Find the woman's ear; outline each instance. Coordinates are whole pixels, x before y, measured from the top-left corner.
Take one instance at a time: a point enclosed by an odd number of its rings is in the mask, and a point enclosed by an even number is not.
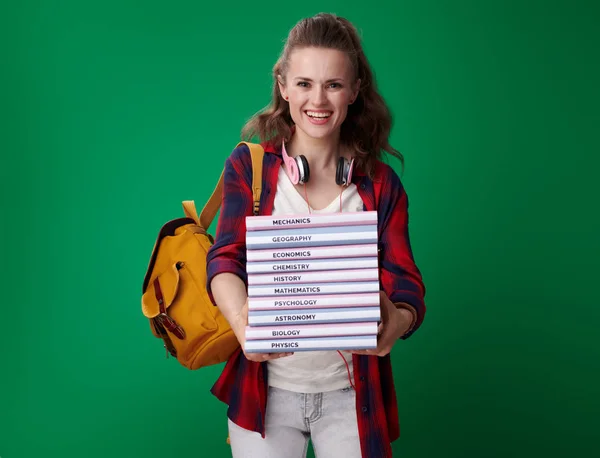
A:
[[[357,79],[356,84],[355,82],[353,93],[350,102],[350,104],[353,104],[356,100],[360,92],[361,83],[361,79]]]
[[[281,94],[282,97],[286,100],[288,100],[287,91],[285,85],[281,76],[278,76],[277,79],[279,90]]]

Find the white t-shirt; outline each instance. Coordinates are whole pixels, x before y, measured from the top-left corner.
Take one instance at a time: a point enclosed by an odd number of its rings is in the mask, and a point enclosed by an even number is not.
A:
[[[268,384],[272,386],[296,392],[309,393],[315,393],[341,389],[349,386],[348,371],[340,353],[343,355],[349,367],[351,380],[353,377],[352,355],[348,352],[326,351],[316,351],[312,352],[297,352],[289,356],[268,361]],[[279,171],[276,195],[274,201],[273,215],[308,213],[307,203],[291,182],[282,166]],[[354,183],[343,189],[342,200],[342,211],[347,212],[363,211],[363,202]],[[311,209],[312,213],[332,213],[340,211],[339,194],[327,207],[321,210]]]

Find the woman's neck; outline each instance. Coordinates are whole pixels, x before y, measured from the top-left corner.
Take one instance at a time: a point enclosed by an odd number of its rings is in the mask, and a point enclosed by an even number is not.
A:
[[[290,140],[286,145],[286,149],[291,156],[304,155],[310,164],[311,169],[316,170],[320,170],[330,168],[336,164],[340,153],[340,145],[339,138],[333,136],[328,138],[320,139],[311,138],[297,129]]]

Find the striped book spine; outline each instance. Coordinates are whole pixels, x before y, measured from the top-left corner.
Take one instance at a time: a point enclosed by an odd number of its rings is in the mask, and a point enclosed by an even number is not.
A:
[[[355,282],[333,283],[306,283],[294,285],[254,285],[248,286],[248,295],[254,297],[297,295],[308,296],[322,294],[370,293],[379,291],[379,281],[366,281],[362,282],[356,281]]]
[[[373,268],[369,269],[357,269],[326,271],[312,271],[300,273],[280,273],[258,274],[248,276],[248,285],[268,285],[312,283],[341,282],[352,282],[357,281],[361,282],[370,281],[378,281],[379,275],[378,269]]]
[[[246,262],[247,274],[272,273],[270,272],[282,273],[316,271],[325,271],[351,269],[373,269],[379,266],[377,257],[365,257],[361,258],[346,258],[326,259],[299,261],[289,261],[267,262],[260,261],[254,262]]]
[[[318,259],[355,258],[367,257],[374,258],[378,256],[378,248],[376,244],[372,243],[366,243],[368,244],[317,247],[296,249],[297,248],[290,248],[255,250],[247,250],[247,262],[268,261],[272,262],[279,261],[302,261]]]
[[[259,327],[246,326],[245,337],[248,340],[294,338],[319,337],[331,337],[351,335],[373,335],[377,333],[378,324],[375,322],[363,322],[357,323],[313,324]]]
[[[308,228],[275,230],[255,231],[250,231],[246,233],[246,243],[247,249],[263,249],[286,248],[312,247],[321,246],[336,246],[354,244],[377,243],[378,234],[376,225],[370,225],[366,226],[349,226]]]
[[[348,294],[322,295],[307,297],[302,296],[268,297],[249,297],[248,302],[248,307],[249,311],[260,310],[278,310],[315,309],[344,308],[359,307],[378,307],[380,303],[379,291],[365,294]]]
[[[246,225],[247,231],[255,231],[277,229],[297,229],[311,227],[331,227],[346,226],[373,225],[377,224],[377,211],[365,211],[363,212],[347,212],[336,214],[283,215],[275,216],[252,216],[246,218]]]
[[[269,353],[284,352],[307,351],[346,350],[362,350],[373,349],[377,347],[377,335],[363,335],[359,336],[347,336],[325,337],[316,338],[310,337],[299,339],[252,340],[245,341],[245,351],[249,353]]]
[[[263,311],[248,311],[248,326],[268,326],[295,323],[296,324],[312,324],[335,323],[352,323],[372,321],[379,321],[381,317],[379,305],[374,307],[335,308],[327,309],[303,310],[285,310],[275,311],[271,310]]]

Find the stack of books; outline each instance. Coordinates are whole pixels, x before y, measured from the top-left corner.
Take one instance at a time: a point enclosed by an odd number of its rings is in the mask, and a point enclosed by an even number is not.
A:
[[[267,353],[327,350],[357,350],[377,348],[377,330],[380,314],[377,211],[328,214],[278,216],[250,216],[246,218],[246,231],[248,290],[248,325],[246,329],[245,352]]]

